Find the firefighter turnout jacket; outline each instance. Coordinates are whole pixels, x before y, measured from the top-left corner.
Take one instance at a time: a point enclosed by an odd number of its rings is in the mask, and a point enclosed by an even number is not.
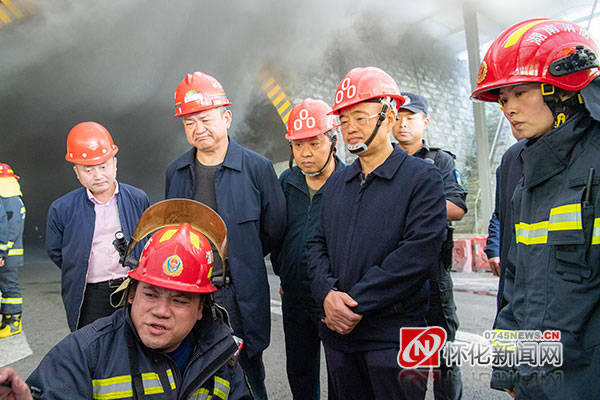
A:
[[[507,304],[497,315],[496,328],[507,330],[559,330],[563,347],[562,386],[541,385],[549,398],[600,398],[600,382],[597,378],[600,361],[600,259],[600,122],[593,120],[586,112],[572,116],[564,125],[537,139],[530,140],[522,152],[523,177],[512,198],[512,211],[515,233],[515,239],[508,252],[508,261],[505,272],[504,297]],[[557,367],[547,365],[540,367],[520,365],[515,368],[495,369],[492,379],[492,387],[499,389],[514,387],[515,371],[519,379],[540,372],[546,376]]]
[[[6,266],[23,266],[24,262],[23,235],[24,225],[26,210],[20,196],[16,195],[7,197],[0,195],[0,200],[2,204],[6,218],[6,227],[0,230],[0,257],[4,257]]]
[[[132,373],[128,355],[128,334],[132,339],[133,354],[137,359],[143,387],[143,399],[199,399],[226,400],[251,399],[241,367],[231,360],[238,348],[226,324],[211,312],[206,312],[201,320],[197,322],[191,333],[193,340],[193,352],[184,371],[179,371],[171,357],[164,353],[147,348],[141,341],[134,329],[128,307],[119,310],[109,317],[102,318],[66,337],[47,354],[27,381],[35,399],[129,399],[133,398]]]

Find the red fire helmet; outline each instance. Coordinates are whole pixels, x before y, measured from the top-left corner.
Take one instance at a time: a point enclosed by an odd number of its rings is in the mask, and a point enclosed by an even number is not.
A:
[[[332,113],[339,115],[340,110],[367,100],[382,97],[390,97],[396,100],[397,107],[400,107],[405,101],[396,82],[392,77],[382,70],[376,67],[367,67],[363,68],[355,68],[350,71],[339,84],[336,90],[333,109]]]
[[[75,164],[91,166],[101,164],[113,157],[118,152],[118,148],[114,143],[110,133],[101,124],[94,122],[82,122],[73,127],[69,133],[67,139],[67,152],[65,156],[66,160]]]
[[[477,86],[471,97],[477,100],[494,102],[498,100],[497,88],[531,82],[547,83],[569,91],[576,91],[583,88],[600,75],[598,64],[598,47],[585,29],[573,23],[561,20],[540,18],[523,21],[508,28],[492,43],[485,56],[478,73]]]
[[[186,76],[180,83],[176,89],[174,98],[175,104],[175,114],[172,116],[177,117],[218,107],[232,105],[227,97],[224,89],[220,83],[213,77],[207,74],[200,72],[195,72]]]
[[[310,98],[306,99],[295,105],[289,115],[288,124],[288,131],[285,137],[288,140],[298,140],[312,138],[324,133],[336,127],[336,117],[331,114],[332,110],[330,106],[323,101]]]
[[[162,228],[155,233],[146,244],[137,267],[128,274],[130,278],[158,287],[185,292],[200,293],[211,293],[217,290],[211,283],[211,279],[213,260],[213,253],[208,239],[202,234],[194,229],[187,222],[180,225]]]
[[[8,164],[4,163],[0,163],[0,178],[6,178],[11,177],[16,179],[20,179],[20,177],[15,174],[13,170]]]

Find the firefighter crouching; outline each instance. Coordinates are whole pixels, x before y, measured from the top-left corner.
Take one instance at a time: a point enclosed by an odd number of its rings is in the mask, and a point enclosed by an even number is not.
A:
[[[481,65],[476,89],[472,95],[473,99],[500,103],[516,137],[526,138],[527,142],[520,155],[523,162],[523,175],[512,197],[512,204],[515,238],[508,252],[503,297],[507,304],[498,312],[495,327],[504,330],[559,330],[562,347],[562,365],[536,365],[524,364],[494,368],[491,388],[508,391],[518,399],[600,399],[600,382],[597,377],[600,366],[600,188],[600,74],[598,59],[598,47],[585,29],[567,21],[544,19],[536,19],[521,22],[507,29],[493,42]]]
[[[24,264],[23,233],[26,210],[21,198],[22,195],[18,181],[19,178],[8,164],[0,163],[0,297],[0,311],[2,315],[2,321],[0,327],[0,339],[20,333],[22,329],[21,315],[23,301],[18,281],[18,268]]]
[[[175,226],[168,226],[155,233],[146,245],[137,268],[129,273],[131,281],[126,307],[69,335],[49,352],[25,383],[10,368],[0,369],[0,383],[10,382],[10,387],[0,387],[0,399],[15,397],[19,399],[39,399],[59,398],[84,399],[99,398],[122,399],[251,399],[241,367],[235,361],[238,348],[219,308],[213,305],[212,293],[216,291],[210,280],[213,259],[210,245],[206,237],[186,223]]]

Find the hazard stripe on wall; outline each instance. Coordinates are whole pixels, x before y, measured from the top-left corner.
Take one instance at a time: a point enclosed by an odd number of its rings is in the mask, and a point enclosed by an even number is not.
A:
[[[0,0],[0,29],[8,25],[17,21],[22,20],[35,14],[37,10],[33,6],[21,0]]]
[[[275,78],[265,71],[259,79],[262,89],[277,111],[287,130],[287,122],[291,111],[294,106],[280,85],[276,82]]]

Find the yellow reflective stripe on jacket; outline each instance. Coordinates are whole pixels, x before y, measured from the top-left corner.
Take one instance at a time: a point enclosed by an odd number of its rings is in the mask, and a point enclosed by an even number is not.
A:
[[[23,302],[23,298],[2,298],[0,301],[1,304],[22,304]]]
[[[217,376],[215,376],[214,381],[214,387],[212,395],[209,390],[205,388],[201,388],[195,391],[189,399],[194,400],[212,400],[218,398],[222,400],[226,400],[229,398],[230,388],[230,384],[227,380]]]
[[[133,396],[132,379],[131,375],[124,375],[110,378],[92,380],[93,392],[93,399],[105,400],[112,399],[119,399],[128,398]],[[158,374],[154,373],[142,373],[142,381],[144,388],[144,394],[147,395],[164,393]],[[166,371],[172,389],[176,388],[171,369]]]
[[[575,204],[569,204],[553,208],[550,211],[548,231],[571,230],[582,230],[581,207],[580,203]]]
[[[22,208],[21,206],[20,213],[21,214],[25,214],[26,210],[27,209],[23,206]]]
[[[600,244],[600,218],[595,218],[594,222],[593,233],[592,241],[592,245],[599,244]]]
[[[7,246],[8,248],[12,248],[14,244],[14,243],[13,241],[9,241],[8,243],[7,241]]]
[[[214,381],[214,395],[218,397],[223,400],[227,400],[229,396],[230,388],[230,383],[226,380],[217,376],[215,376]]]
[[[8,245],[6,244],[0,244],[0,251],[4,250],[8,250]]]
[[[531,224],[523,223],[523,222],[515,224],[515,235],[517,243],[522,243],[527,245],[536,244],[543,244],[547,243],[548,233],[548,221],[542,221],[537,223]]]
[[[8,251],[8,256],[19,255],[23,255],[24,253],[24,249],[12,249]]]

